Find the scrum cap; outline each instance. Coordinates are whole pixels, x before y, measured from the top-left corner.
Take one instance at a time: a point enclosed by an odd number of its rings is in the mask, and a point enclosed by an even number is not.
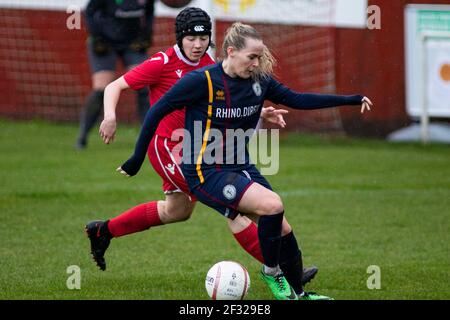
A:
[[[211,42],[211,33],[212,25],[210,17],[205,11],[199,8],[193,7],[189,7],[184,9],[177,15],[175,23],[176,40],[179,47],[182,48],[182,41],[183,37],[190,35],[208,35],[210,38],[210,44]]]

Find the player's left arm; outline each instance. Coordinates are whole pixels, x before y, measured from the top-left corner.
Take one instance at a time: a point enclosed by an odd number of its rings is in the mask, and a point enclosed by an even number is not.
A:
[[[202,74],[191,72],[183,77],[154,105],[149,109],[146,115],[138,138],[135,147],[133,155],[116,170],[129,177],[137,174],[141,167],[147,153],[148,147],[154,135],[161,120],[167,115],[174,111],[193,104],[207,91],[202,85]]]
[[[295,109],[309,110],[326,108],[349,105],[356,105],[361,106],[361,114],[366,110],[370,111],[373,104],[368,97],[361,95],[339,95],[325,94],[303,93],[296,92],[285,86],[272,78],[271,78],[265,98],[277,104],[282,104]]]

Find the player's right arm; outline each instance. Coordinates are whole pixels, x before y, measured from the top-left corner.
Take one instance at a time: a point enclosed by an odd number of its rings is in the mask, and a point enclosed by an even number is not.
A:
[[[165,63],[164,54],[158,53],[138,66],[127,72],[127,73],[111,83],[105,88],[104,99],[104,119],[101,123],[99,132],[104,143],[108,144],[114,140],[117,125],[116,114],[116,108],[119,101],[121,92],[129,88],[137,90],[156,84],[160,80],[162,71]]]
[[[117,124],[116,117],[116,107],[118,103],[122,90],[128,89],[130,87],[122,75],[121,77],[107,85],[105,89],[104,96],[104,119],[101,124],[99,131],[100,135],[104,142],[104,143],[108,144],[113,141],[115,136]]]

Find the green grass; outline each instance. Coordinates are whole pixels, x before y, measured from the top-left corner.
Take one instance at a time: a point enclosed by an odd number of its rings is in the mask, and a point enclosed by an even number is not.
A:
[[[204,282],[207,270],[216,262],[222,260],[237,260],[248,268],[251,278],[251,288],[247,299],[272,299],[271,294],[258,277],[259,265],[239,247],[227,229],[225,218],[200,203],[189,221],[161,227],[113,240],[107,255],[108,270],[100,272],[90,258],[88,241],[82,228],[88,220],[110,218],[137,204],[161,198],[160,180],[147,163],[136,177],[127,180],[114,171],[130,155],[138,131],[136,127],[120,126],[116,142],[106,147],[93,132],[88,150],[81,152],[74,149],[77,126],[36,122],[12,122],[0,119],[0,299],[207,299]],[[339,299],[450,299],[450,147],[441,145],[391,144],[381,141],[360,140],[299,135],[291,135],[282,139],[279,174],[267,178],[283,198],[287,217],[295,230],[303,251],[305,265],[318,265],[320,273],[307,289]],[[81,269],[81,290],[68,290],[66,267],[77,264]],[[366,284],[368,278],[367,267],[377,265],[381,270],[381,289],[369,290]]]

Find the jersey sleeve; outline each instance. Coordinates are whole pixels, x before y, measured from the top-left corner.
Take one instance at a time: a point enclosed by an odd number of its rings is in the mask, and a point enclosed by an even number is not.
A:
[[[268,89],[265,98],[277,104],[281,104],[296,109],[309,110],[327,108],[346,105],[361,105],[363,97],[362,95],[340,95],[324,94],[302,93],[294,91],[272,78],[270,78],[269,80]]]
[[[188,108],[196,104],[201,98],[205,97],[208,91],[207,89],[206,78],[203,73],[195,72],[191,72],[183,77],[155,104],[148,111],[145,118],[138,138],[135,147],[134,154],[120,167],[131,176],[135,175],[140,169],[145,158],[149,144],[153,137],[161,120],[170,113],[178,109],[181,109],[186,106]]]
[[[132,89],[137,90],[144,88],[142,87],[150,86],[159,82],[165,63],[165,58],[162,53],[158,53],[153,56],[131,70],[124,74],[124,78],[127,83]]]

